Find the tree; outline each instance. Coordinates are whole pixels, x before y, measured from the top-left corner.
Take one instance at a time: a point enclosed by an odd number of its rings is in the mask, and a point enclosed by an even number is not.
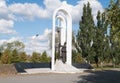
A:
[[[33,52],[31,58],[31,62],[40,62],[40,54],[36,52]]]
[[[0,61],[3,53],[3,45],[0,45]]]
[[[81,53],[77,52],[74,50],[72,52],[72,62],[75,63],[82,63],[83,61],[83,57],[82,59]]]
[[[6,49],[3,53],[1,59],[1,63],[5,64],[9,64],[10,63],[10,59],[11,51],[8,49]]]
[[[25,52],[22,52],[19,54],[20,62],[26,62],[27,60],[27,56]]]
[[[15,48],[12,52],[11,57],[10,55],[10,59],[11,63],[15,63],[20,62],[20,60],[18,52]]]
[[[111,51],[111,58],[112,56],[114,67],[116,65],[116,61],[119,62],[120,60],[119,55],[120,57],[120,17],[119,19],[120,13],[120,0],[111,0],[110,4],[106,11],[107,15],[107,19],[109,23],[110,27],[110,37]]]
[[[12,42],[4,42],[0,47],[0,56],[2,60],[2,64],[3,63],[7,64],[10,63],[15,63],[20,62],[19,52],[20,53],[24,50],[24,46],[25,47],[23,43],[19,41],[14,41]],[[4,58],[6,61],[3,60]],[[8,54],[8,52],[9,52],[9,53]],[[9,61],[7,61],[7,60],[8,60]]]
[[[15,49],[19,52],[23,51],[25,46],[24,45],[22,42],[18,41],[14,41],[12,42],[8,43],[10,42],[4,42],[3,45],[3,50],[8,49],[12,51]]]
[[[81,49],[82,48],[78,47],[75,35],[75,32],[72,32],[72,62],[75,63],[82,63],[83,61],[82,55],[81,53]]]
[[[89,61],[90,62],[92,58],[93,54],[92,45],[94,34],[94,25],[95,27],[92,14],[92,8],[91,10],[90,5],[88,2],[87,6],[85,5],[84,4],[83,11],[83,15],[80,22],[79,23],[79,29],[76,37],[77,41],[77,43],[78,47],[76,48],[81,48],[82,52],[82,57],[86,58],[88,62]]]
[[[95,29],[95,36],[93,42],[93,47],[95,54],[94,59],[96,63],[97,67],[98,65],[98,61],[99,59],[101,63],[101,67],[102,67],[103,61],[104,61],[106,56],[105,53],[107,52],[108,48],[106,47],[107,43],[108,45],[109,43],[106,38],[107,36],[107,31],[108,23],[105,19],[105,13],[103,13],[101,14],[99,10],[96,19],[97,17],[97,25]]]
[[[40,59],[41,62],[50,62],[51,58],[50,60],[50,57],[48,57],[46,51],[44,51],[41,56]]]

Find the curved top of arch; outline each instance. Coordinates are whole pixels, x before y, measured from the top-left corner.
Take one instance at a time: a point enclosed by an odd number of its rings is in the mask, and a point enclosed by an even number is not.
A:
[[[57,15],[59,16],[56,16],[56,18],[62,20],[63,21],[67,20],[61,15]]]
[[[62,6],[55,10],[55,11],[53,15],[53,17],[56,17],[57,13],[61,12],[65,14],[66,15],[71,18],[70,12],[67,6],[67,4],[65,0],[62,4]]]

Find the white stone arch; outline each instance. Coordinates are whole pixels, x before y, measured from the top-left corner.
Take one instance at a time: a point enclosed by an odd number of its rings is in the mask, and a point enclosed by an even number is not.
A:
[[[72,20],[71,16],[69,12],[69,8],[67,6],[66,2],[63,2],[63,4],[60,8],[56,9],[53,15],[53,23],[52,27],[53,25],[52,32],[52,59],[51,64],[52,62],[51,66],[52,70],[55,70],[54,66],[55,62],[55,36],[56,24],[55,20],[56,22],[56,18],[58,18],[62,19],[62,22],[64,22],[62,26],[66,28],[67,32],[66,30],[66,43],[67,41],[66,49],[67,53],[66,54],[67,58],[66,56],[66,64],[67,64],[71,65],[72,61],[71,62],[72,56]],[[60,15],[56,15],[59,13],[57,12],[63,12],[61,13],[65,14],[66,18],[65,20],[64,16]],[[62,39],[61,42],[63,43]],[[65,40],[64,37],[63,40]],[[63,32],[64,34],[64,31]]]
[[[60,19],[62,23],[61,23],[61,27],[62,29],[61,29],[61,38],[60,39],[61,39],[61,45],[64,45],[65,42],[67,41],[66,39],[67,38],[66,35],[68,35],[66,34],[66,26],[67,24],[66,24],[66,19],[63,16],[59,15],[55,18]],[[65,35],[65,36],[64,35]],[[63,37],[64,36],[64,37]]]

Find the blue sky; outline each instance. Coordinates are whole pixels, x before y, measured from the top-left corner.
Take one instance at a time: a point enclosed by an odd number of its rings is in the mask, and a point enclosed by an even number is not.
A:
[[[73,29],[76,33],[78,29],[78,23],[82,14],[82,10],[83,4],[87,3],[89,1],[93,10],[92,15],[93,13],[94,20],[96,20],[95,18],[98,10],[100,10],[102,13],[104,10],[104,8],[108,7],[109,1],[110,0],[0,0],[0,44],[1,44],[6,41],[9,42],[16,40],[22,41],[25,45],[26,46],[25,51],[30,54],[31,53],[34,51],[41,52],[42,52],[45,50],[49,53],[50,53],[49,46],[49,40],[48,35],[51,31],[52,27],[52,15],[55,9],[61,6],[62,5],[62,1],[67,1],[68,6],[69,4],[70,10],[73,12],[70,12],[73,20]],[[35,35],[38,34],[40,35],[36,38]]]

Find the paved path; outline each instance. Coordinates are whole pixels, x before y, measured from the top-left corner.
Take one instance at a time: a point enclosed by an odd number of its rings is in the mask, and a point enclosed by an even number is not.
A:
[[[4,77],[0,77],[0,83],[120,83],[120,71],[118,70],[109,70],[107,71],[97,71],[89,73],[84,73],[80,74],[82,73],[76,74],[44,74],[28,75],[22,75],[12,76]]]
[[[79,80],[78,76],[79,78],[79,74],[40,74],[38,75],[25,75],[19,76],[5,77],[0,77],[0,83],[76,83],[76,81],[80,81]]]

